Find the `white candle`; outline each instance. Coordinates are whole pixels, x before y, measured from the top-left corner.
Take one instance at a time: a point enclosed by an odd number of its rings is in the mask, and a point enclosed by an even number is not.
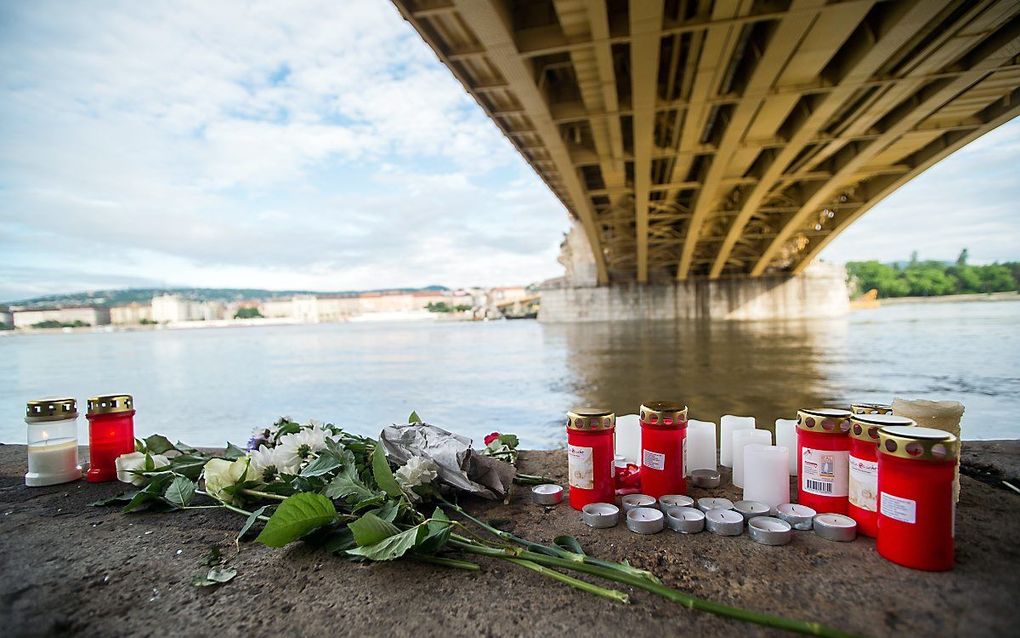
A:
[[[856,537],[857,523],[851,518],[844,515],[832,513],[817,514],[813,520],[813,527],[816,534],[828,540],[840,542],[846,542],[853,541]]]
[[[629,463],[639,465],[641,437],[640,418],[635,414],[617,416],[615,430],[615,454],[623,457]]]
[[[637,508],[656,508],[657,500],[652,496],[641,494],[630,494],[622,497],[621,502],[625,513]]]
[[[722,415],[720,423],[720,435],[719,440],[720,464],[727,467],[732,467],[733,463],[732,458],[732,437],[734,432],[740,430],[755,429],[755,417],[750,417],[727,415]]]
[[[757,444],[770,445],[772,441],[771,433],[766,430],[748,429],[750,430],[739,430],[733,433],[732,446],[732,454],[733,464],[732,481],[735,486],[740,487],[744,486],[744,447],[751,444]]]
[[[789,466],[788,472],[790,476],[796,476],[798,466],[797,449],[797,434],[796,429],[797,423],[797,419],[776,419],[775,435],[776,445],[788,448],[789,454],[788,464]]]
[[[701,532],[704,528],[706,516],[704,512],[692,507],[670,507],[665,511],[668,526],[674,530],[686,534],[697,533]]]
[[[708,530],[716,534],[724,536],[738,536],[743,532],[744,520],[742,515],[732,510],[714,509],[706,512],[706,526]]]
[[[745,521],[749,520],[755,517],[767,516],[770,510],[770,506],[763,502],[748,500],[743,500],[734,503],[733,509],[742,515]]]
[[[618,524],[620,510],[616,505],[609,503],[591,503],[583,507],[582,512],[582,519],[589,527],[600,529],[613,527]]]
[[[687,432],[687,463],[688,473],[701,469],[717,470],[717,448],[716,425],[712,422],[701,421],[690,419],[688,423]]]
[[[748,531],[751,538],[756,542],[766,545],[783,545],[789,543],[792,539],[792,527],[788,522],[775,518],[763,516],[751,518],[748,522]]]
[[[780,519],[790,523],[793,528],[799,530],[810,530],[812,527],[813,519],[817,513],[813,508],[804,505],[791,503],[785,503],[777,506],[777,515]]]
[[[48,439],[31,443],[27,446],[28,460],[28,473],[25,478],[27,486],[39,486],[56,484],[78,479],[82,473],[77,461],[78,442],[76,438],[60,438],[58,439]]]
[[[788,472],[789,460],[789,450],[782,446],[770,446],[759,444],[752,444],[744,447],[744,464],[743,471],[744,485],[743,496],[745,500],[759,501],[767,504],[774,513],[778,506],[790,501],[790,480]]]
[[[638,507],[627,512],[627,527],[633,532],[640,534],[654,534],[662,531],[664,527],[664,515],[660,510],[646,507]]]
[[[705,497],[697,499],[697,508],[705,512],[715,509],[733,509],[733,502],[728,499],[720,497]]]
[[[532,490],[534,503],[544,505],[554,505],[562,502],[563,492],[563,487],[553,484],[543,484],[532,487]]]
[[[664,495],[659,497],[658,501],[660,509],[664,511],[670,507],[693,507],[694,503],[694,499],[685,495]]]

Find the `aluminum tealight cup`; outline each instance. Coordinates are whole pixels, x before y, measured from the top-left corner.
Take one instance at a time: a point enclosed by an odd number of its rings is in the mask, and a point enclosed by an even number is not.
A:
[[[662,531],[664,527],[664,514],[660,510],[649,507],[637,507],[630,510],[626,513],[627,527],[633,532],[640,534],[654,534]]]
[[[793,530],[792,526],[787,522],[777,518],[766,516],[757,516],[750,519],[747,523],[748,531],[750,536],[755,542],[766,545],[784,545],[788,543],[792,540]]]
[[[624,512],[626,513],[636,508],[654,508],[657,506],[657,502],[655,498],[651,496],[643,494],[629,494],[621,497],[621,502]]]
[[[532,489],[532,499],[536,504],[545,505],[555,505],[561,502],[563,498],[563,487],[553,484],[536,485]]]
[[[741,514],[729,509],[713,509],[706,512],[706,527],[709,531],[722,536],[738,536],[743,532],[744,520]]]
[[[770,510],[769,506],[762,502],[747,500],[742,500],[733,503],[733,509],[739,513],[744,517],[745,522],[755,517],[768,515]]]
[[[705,512],[716,509],[732,510],[734,504],[731,500],[719,497],[705,497],[697,499],[697,508]]]
[[[716,488],[720,486],[721,482],[721,475],[719,471],[708,469],[697,469],[690,472],[691,483],[695,486],[701,488]]]
[[[796,530],[806,531],[812,529],[813,520],[817,512],[812,508],[805,505],[790,503],[785,503],[776,507],[776,516],[782,520],[787,522]]]
[[[694,507],[694,499],[685,495],[680,495],[670,494],[666,495],[660,496],[658,500],[659,508],[664,511],[668,508],[673,507]]]
[[[698,509],[691,507],[668,507],[665,512],[667,525],[672,529],[681,533],[688,534],[699,533],[704,529],[706,517],[705,513]]]
[[[592,503],[584,506],[582,510],[582,519],[584,523],[593,528],[599,529],[615,527],[618,523],[619,519],[620,510],[616,505],[609,503]]]
[[[856,537],[857,531],[857,526],[856,521],[849,517],[841,514],[831,513],[823,513],[815,516],[813,520],[813,529],[817,535],[830,541],[845,542],[853,541]]]

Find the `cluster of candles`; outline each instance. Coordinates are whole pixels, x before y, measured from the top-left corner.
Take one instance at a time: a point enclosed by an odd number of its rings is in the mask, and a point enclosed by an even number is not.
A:
[[[25,485],[31,487],[47,486],[75,481],[83,477],[78,455],[78,412],[76,399],[68,397],[50,397],[26,402],[28,471],[25,476]],[[116,480],[116,460],[120,455],[134,452],[133,397],[125,394],[112,394],[88,398],[86,417],[89,423],[89,463],[85,478],[92,483]]]
[[[774,444],[770,431],[756,429],[754,417],[723,416],[719,426],[718,463],[732,468],[732,483],[743,490],[742,501],[708,497],[695,500],[687,495],[687,481],[700,488],[719,487],[715,423],[687,419],[686,405],[659,401],[642,405],[638,416],[640,427],[637,449],[633,451],[630,431],[616,432],[617,420],[612,410],[578,409],[567,414],[569,501],[588,525],[598,528],[616,526],[621,515],[615,499],[618,494],[628,528],[637,533],[656,533],[667,527],[688,534],[706,529],[719,535],[740,535],[746,526],[753,541],[774,545],[789,543],[794,530],[811,530],[828,540],[851,541],[859,533],[876,538],[879,554],[896,563],[918,569],[939,571],[953,568],[953,478],[959,451],[957,437],[942,430],[920,427],[907,417],[892,414],[891,405],[855,404],[849,410],[825,408],[800,410],[797,419],[777,419]],[[535,501],[550,505],[563,496],[557,485],[535,487]],[[617,455],[618,448],[636,453],[640,471],[624,457]],[[791,502],[790,476],[798,476],[796,502]]]

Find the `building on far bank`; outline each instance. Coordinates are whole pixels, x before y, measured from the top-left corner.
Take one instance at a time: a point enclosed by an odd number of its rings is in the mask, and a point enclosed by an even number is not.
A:
[[[195,321],[210,321],[224,318],[226,307],[224,303],[216,301],[206,301],[202,302],[190,300],[174,294],[166,294],[153,297],[151,304],[151,319],[159,323]]]
[[[5,330],[14,328],[13,319],[13,315],[9,308],[3,307],[0,310],[0,328]]]
[[[112,324],[119,325],[133,325],[153,321],[152,308],[151,304],[143,304],[136,302],[132,303],[116,306],[110,308],[110,320]]]
[[[78,307],[20,309],[14,309],[12,321],[15,328],[30,328],[40,323],[53,322],[60,324],[73,324],[77,322],[90,326],[107,325],[111,321],[109,309],[103,307],[82,306]]]

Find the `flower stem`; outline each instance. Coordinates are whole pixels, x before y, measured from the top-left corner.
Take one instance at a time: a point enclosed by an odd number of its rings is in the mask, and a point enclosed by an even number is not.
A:
[[[469,571],[479,571],[480,567],[475,563],[468,561],[417,553],[411,553],[407,555],[413,559],[422,562],[430,563],[447,567]]]
[[[645,590],[691,609],[696,609],[722,616],[766,626],[783,629],[794,632],[831,638],[848,638],[853,635],[815,622],[803,621],[768,615],[699,599],[679,591],[618,570],[579,562],[519,549],[501,549],[482,546],[451,538],[450,545],[469,553],[499,558],[508,556],[522,559],[543,565],[573,570],[604,578]]]
[[[249,489],[240,489],[241,493],[247,495],[270,500],[284,501],[288,497],[281,495],[275,494]]]
[[[514,482],[521,485],[536,485],[550,483],[555,482],[550,478],[537,475],[533,475],[520,473],[517,473],[514,478]]]
[[[617,590],[600,587],[530,561],[518,558],[504,557],[503,560],[519,565],[583,591],[599,596],[627,604],[629,603],[629,596],[625,593]]]

